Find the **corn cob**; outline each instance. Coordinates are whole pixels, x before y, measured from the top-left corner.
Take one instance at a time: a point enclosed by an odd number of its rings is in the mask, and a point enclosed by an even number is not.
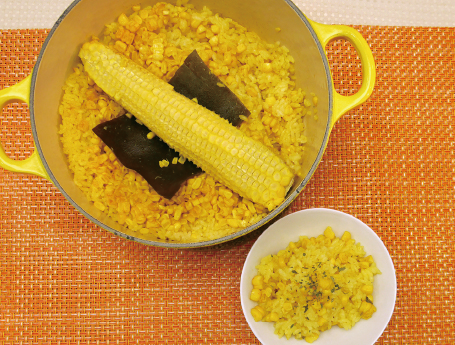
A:
[[[214,113],[174,91],[172,86],[151,73],[124,56],[117,53],[101,43],[94,41],[83,44],[79,54],[86,71],[98,86],[163,140],[171,147],[190,160],[223,184],[247,199],[260,204],[272,210],[282,202],[293,181],[293,174],[283,161],[263,144],[247,136],[242,132]]]

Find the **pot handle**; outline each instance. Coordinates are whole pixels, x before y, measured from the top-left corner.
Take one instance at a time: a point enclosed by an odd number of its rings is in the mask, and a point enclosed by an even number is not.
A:
[[[332,82],[332,86],[334,98],[333,107],[333,118],[331,128],[338,121],[340,117],[350,110],[361,104],[367,100],[371,94],[373,90],[376,78],[376,72],[374,59],[371,50],[366,41],[358,31],[350,27],[342,25],[328,25],[322,24],[309,20],[321,43],[324,49],[331,40],[338,38],[346,38],[355,48],[360,57],[362,68],[362,84],[358,92],[353,95],[348,96],[344,96],[337,93]]]
[[[0,166],[5,169],[13,172],[33,174],[50,180],[50,179],[42,163],[35,145],[35,149],[31,156],[23,160],[14,160],[8,157],[0,142]],[[6,89],[0,90],[0,111],[6,105],[16,100],[23,101],[29,105],[31,82],[31,74],[20,82]]]

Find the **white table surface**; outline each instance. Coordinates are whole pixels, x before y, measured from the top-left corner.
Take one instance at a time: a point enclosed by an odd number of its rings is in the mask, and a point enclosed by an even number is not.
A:
[[[412,26],[455,27],[455,0],[334,0],[295,0],[294,3],[310,18],[321,23],[334,24],[400,26]],[[72,0],[0,0],[0,29],[30,29],[51,28],[62,12],[71,4]]]

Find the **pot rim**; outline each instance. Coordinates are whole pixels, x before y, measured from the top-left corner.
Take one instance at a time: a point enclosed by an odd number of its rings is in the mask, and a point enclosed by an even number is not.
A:
[[[82,207],[77,204],[58,182],[47,163],[39,141],[35,123],[34,109],[35,101],[35,86],[40,64],[42,62],[44,53],[49,43],[55,32],[62,22],[72,10],[81,0],[74,0],[67,8],[58,19],[50,31],[43,44],[33,70],[30,91],[30,117],[32,133],[35,141],[35,146],[41,160],[52,182],[72,205],[82,214],[91,221],[100,227],[122,238],[143,244],[158,247],[180,249],[184,249],[206,247],[230,241],[247,234],[265,225],[284,211],[301,192],[309,181],[316,170],[321,160],[328,142],[332,126],[333,108],[333,98],[332,77],[330,71],[329,64],[321,42],[318,37],[310,22],[298,7],[291,0],[283,0],[299,17],[308,29],[316,44],[322,60],[326,76],[328,97],[328,114],[326,126],[322,142],[316,157],[310,169],[305,177],[293,192],[287,196],[283,203],[258,222],[239,231],[223,237],[207,241],[182,243],[152,241],[129,235],[112,228],[86,212]]]

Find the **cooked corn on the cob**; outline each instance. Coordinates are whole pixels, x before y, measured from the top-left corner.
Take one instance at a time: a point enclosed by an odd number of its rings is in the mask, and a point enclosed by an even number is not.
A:
[[[217,115],[174,91],[171,85],[162,80],[124,56],[117,53],[101,43],[95,41],[84,44],[79,54],[87,72],[96,84],[175,150],[192,161],[209,174],[240,195],[272,210],[282,202],[293,181],[293,174],[283,161],[263,144],[249,137]]]

